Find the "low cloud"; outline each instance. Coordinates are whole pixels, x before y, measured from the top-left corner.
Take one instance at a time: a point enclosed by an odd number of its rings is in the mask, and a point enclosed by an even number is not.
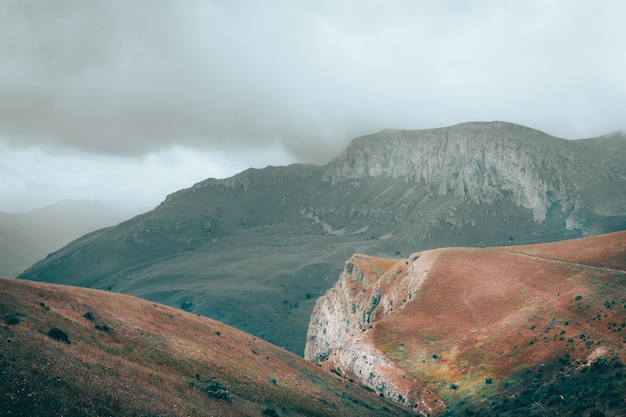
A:
[[[0,144],[0,196],[0,212],[23,212],[34,208],[46,206],[62,200],[77,200],[81,199],[96,200],[111,207],[131,213],[143,212],[153,208],[165,199],[168,194],[190,186],[209,177],[220,178],[229,177],[250,167],[261,168],[271,164],[286,164],[295,162],[279,148],[234,153],[202,152],[176,145],[158,152],[151,152],[139,157],[102,155],[75,151],[57,151],[36,146],[24,148],[12,148]]]
[[[564,138],[590,137],[625,128],[622,113],[626,103],[626,38],[621,34],[626,7],[622,1],[531,1],[514,3],[489,0],[471,2],[447,1],[267,1],[98,1],[63,0],[52,2],[29,0],[8,0],[0,2],[0,141],[13,149],[60,149],[110,157],[140,158],[180,147],[206,155],[214,153],[233,156],[268,149],[277,150],[282,159],[319,163],[327,162],[354,137],[385,128],[429,128],[476,120],[504,120],[524,124]]]

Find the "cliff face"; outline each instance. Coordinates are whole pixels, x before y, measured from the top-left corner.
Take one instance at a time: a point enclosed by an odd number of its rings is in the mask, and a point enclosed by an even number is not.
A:
[[[432,251],[421,257],[414,256],[405,264],[392,259],[383,259],[361,255],[354,255],[348,261],[336,285],[317,301],[309,325],[305,350],[305,358],[347,377],[355,377],[384,397],[393,399],[423,415],[437,415],[446,410],[442,400],[407,371],[399,367],[378,348],[370,334],[375,322],[385,317],[395,309],[402,309],[404,304],[415,296],[426,277],[429,266],[437,256],[437,251]]]
[[[335,184],[345,180],[372,177],[398,178],[410,183],[424,183],[439,195],[453,194],[455,199],[470,201],[477,205],[492,204],[507,196],[515,205],[531,210],[535,222],[539,224],[545,221],[549,210],[554,203],[558,204],[562,212],[572,216],[569,221],[570,227],[576,227],[577,212],[584,207],[580,194],[596,183],[613,183],[625,180],[624,173],[618,168],[622,162],[603,159],[606,165],[600,165],[590,157],[591,149],[584,150],[575,142],[554,138],[542,132],[521,126],[503,122],[487,123],[467,123],[446,128],[417,131],[387,130],[355,140],[347,150],[326,168],[325,177]],[[593,177],[586,174],[593,169]]]
[[[506,395],[519,396],[518,387],[531,383],[520,379],[521,370],[551,369],[555,362],[566,371],[542,374],[548,381],[573,374],[580,364],[591,363],[599,357],[614,357],[622,367],[626,360],[626,334],[622,334],[626,319],[626,301],[622,297],[626,290],[626,232],[551,244],[487,249],[447,248],[416,253],[404,260],[383,259],[356,254],[348,260],[336,285],[317,301],[308,329],[305,358],[348,378],[356,378],[383,396],[396,400],[423,415],[440,415],[449,407],[454,416],[461,404],[479,407],[475,402]],[[608,321],[603,325],[596,324],[598,320]]]

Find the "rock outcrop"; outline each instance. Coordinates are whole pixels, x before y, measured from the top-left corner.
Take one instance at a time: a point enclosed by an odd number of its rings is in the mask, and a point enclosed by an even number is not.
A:
[[[406,264],[390,259],[384,259],[354,254],[346,264],[337,284],[318,300],[312,315],[308,331],[305,358],[345,377],[357,378],[380,395],[395,400],[423,415],[437,415],[446,410],[442,400],[407,371],[400,368],[378,348],[370,333],[374,323],[388,315],[394,308],[399,309],[418,292],[426,276],[429,264],[437,257],[437,250],[425,254],[417,264],[419,258],[416,254]]]
[[[443,129],[434,129],[418,131],[387,130],[355,140],[343,154],[326,167],[325,177],[335,184],[348,179],[354,180],[365,177],[400,178],[407,182],[428,184],[438,195],[452,193],[456,199],[467,200],[477,205],[492,204],[508,195],[517,206],[531,210],[535,222],[539,224],[545,221],[549,210],[553,204],[559,205],[562,212],[572,216],[571,227],[576,227],[577,212],[585,207],[580,196],[589,184],[589,160],[575,142],[551,137],[540,131],[504,122],[487,123],[466,123]],[[625,180],[624,172],[615,169],[610,162],[619,166],[620,161],[611,161],[604,166],[593,164],[594,182],[614,183]]]

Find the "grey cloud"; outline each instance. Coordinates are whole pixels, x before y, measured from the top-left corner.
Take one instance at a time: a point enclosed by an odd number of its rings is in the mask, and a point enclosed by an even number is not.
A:
[[[256,2],[250,1],[102,1],[98,2],[10,0],[0,3],[0,119],[0,138],[15,145],[47,144],[112,155],[140,155],[178,145],[225,151],[282,147],[301,161],[324,162],[354,136],[388,127],[426,128],[472,120],[502,119],[526,124],[563,137],[591,136],[624,128],[621,111],[625,103],[626,46],[619,18],[626,10],[620,1],[589,2],[571,1],[504,3],[496,0],[471,2],[381,1]]]

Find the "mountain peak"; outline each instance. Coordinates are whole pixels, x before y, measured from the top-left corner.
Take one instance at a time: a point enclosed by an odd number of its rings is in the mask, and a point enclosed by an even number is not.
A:
[[[343,181],[369,177],[400,178],[407,182],[425,183],[439,195],[453,194],[456,198],[467,199],[478,205],[482,203],[492,204],[507,194],[511,194],[516,205],[531,210],[536,224],[545,221],[548,210],[556,201],[564,212],[571,211],[578,201],[581,188],[587,186],[593,187],[594,182],[588,180],[594,176],[614,181],[616,177],[613,167],[590,166],[586,163],[587,151],[573,142],[553,137],[540,131],[511,123],[497,121],[493,122],[470,122],[442,128],[422,130],[384,130],[375,134],[356,138],[344,152],[326,166],[325,179],[335,184]]]
[[[414,130],[392,129],[384,129],[378,133],[387,132],[421,132],[444,131],[483,131],[506,130],[511,130],[533,132],[544,134],[544,133],[538,130],[522,125],[504,121],[500,121],[476,121],[464,122],[448,126],[436,128]]]

